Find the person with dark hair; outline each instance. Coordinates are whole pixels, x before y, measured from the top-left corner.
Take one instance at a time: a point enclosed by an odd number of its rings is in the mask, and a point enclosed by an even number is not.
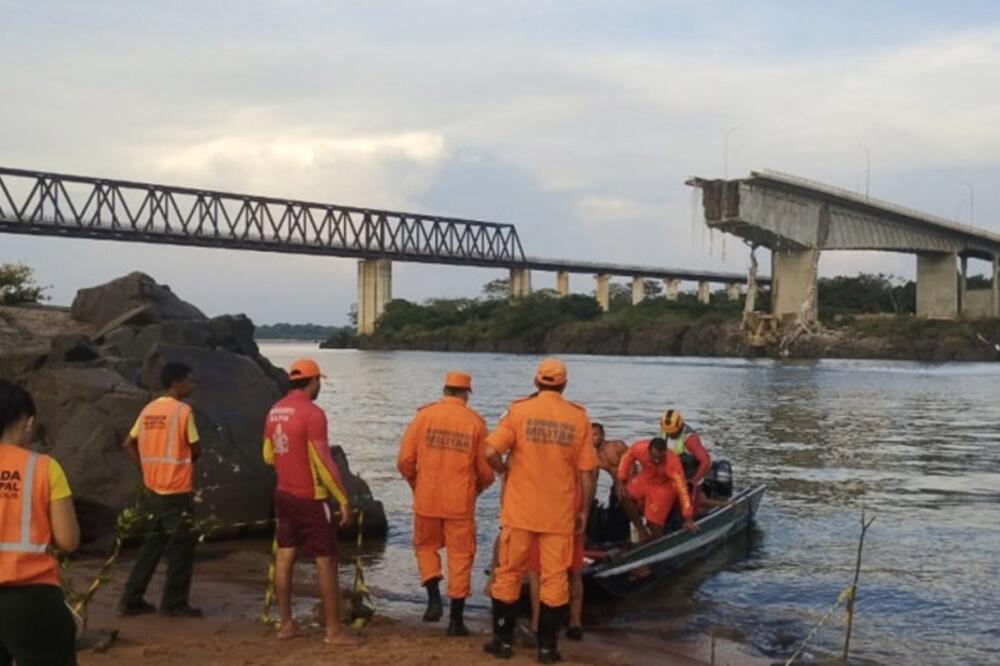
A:
[[[0,379],[0,664],[70,666],[76,664],[75,647],[76,626],[60,587],[57,562],[49,550],[51,545],[66,553],[74,551],[79,544],[79,529],[68,483],[63,470],[53,458],[24,448],[31,440],[35,422],[35,406],[30,395],[24,389]]]
[[[635,442],[621,458],[617,474],[621,496],[622,507],[641,535],[641,541],[647,541],[661,536],[675,502],[679,502],[684,520],[683,527],[692,533],[698,530],[693,521],[693,511],[682,466],[678,455],[667,448],[666,441],[661,437]],[[640,517],[641,509],[646,525]],[[634,467],[639,467],[639,472],[635,473]]]
[[[450,622],[446,632],[448,636],[467,636],[468,632],[463,619],[466,598],[471,594],[471,573],[476,550],[475,506],[478,495],[493,483],[494,475],[484,456],[487,432],[484,419],[467,405],[472,388],[470,375],[460,372],[447,372],[442,399],[420,407],[404,433],[397,458],[397,469],[413,490],[413,543],[422,585],[427,591],[428,604],[422,620],[436,623],[442,616],[443,610],[439,587],[443,575],[439,550],[444,546],[447,555]]]
[[[142,524],[145,536],[125,586],[118,608],[120,616],[128,616],[154,612],[157,608],[144,600],[144,594],[161,558],[165,556],[168,567],[159,612],[164,615],[179,617],[201,617],[202,611],[189,605],[189,595],[193,573],[193,565],[197,536],[194,531],[193,463],[200,457],[199,436],[191,406],[182,401],[193,393],[194,382],[192,368],[181,363],[167,363],[161,372],[164,394],[150,402],[139,415],[124,444],[125,453],[140,466],[145,491],[140,500],[142,513],[149,517]]]
[[[330,453],[327,419],[322,409],[314,404],[321,390],[323,376],[317,363],[310,359],[299,359],[292,363],[289,371],[290,387],[289,393],[271,408],[265,422],[263,456],[265,463],[274,466],[277,478],[274,501],[277,549],[274,581],[279,613],[278,639],[290,639],[296,635],[291,606],[292,582],[295,562],[300,552],[315,558],[318,588],[321,596],[325,629],[325,644],[348,646],[360,641],[341,626],[337,572],[337,530],[329,504],[331,496],[340,506],[340,526],[346,526],[351,520],[351,508],[341,474]]]
[[[540,601],[537,636],[539,663],[553,663],[561,660],[557,648],[558,635],[569,600],[568,573],[577,555],[582,560],[582,539],[593,497],[596,462],[589,417],[583,407],[564,399],[562,395],[567,383],[566,367],[560,360],[550,358],[540,362],[535,374],[536,393],[512,403],[488,439],[486,458],[495,471],[506,477],[502,496],[498,561],[491,590],[493,623],[493,639],[483,646],[485,651],[503,659],[511,657],[517,602],[521,593],[522,580],[529,567],[533,549],[538,547],[540,578]]]

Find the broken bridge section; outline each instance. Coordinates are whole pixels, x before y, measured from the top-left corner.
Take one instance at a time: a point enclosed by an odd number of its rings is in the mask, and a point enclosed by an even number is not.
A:
[[[792,322],[811,326],[817,319],[816,284],[818,261],[822,251],[847,250],[867,250],[911,253],[917,257],[917,316],[937,318],[1000,316],[1000,235],[838,188],[774,171],[751,172],[748,178],[729,180],[690,178],[687,184],[701,189],[705,222],[709,227],[738,236],[751,245],[766,247],[772,251],[772,315],[778,322]],[[969,258],[987,261],[991,264],[992,283],[990,289],[970,290],[966,287],[967,266]]]

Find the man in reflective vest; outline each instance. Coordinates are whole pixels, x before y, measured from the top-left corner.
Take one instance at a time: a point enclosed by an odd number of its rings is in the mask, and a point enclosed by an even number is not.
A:
[[[667,447],[679,457],[688,485],[688,491],[692,502],[694,515],[698,516],[701,510],[702,500],[701,486],[704,479],[711,467],[710,457],[701,442],[699,435],[686,424],[679,410],[669,409],[661,414],[660,421],[660,428],[663,436],[667,441]]]
[[[265,421],[263,456],[265,463],[274,466],[277,478],[274,501],[277,549],[275,575],[275,586],[280,620],[278,639],[289,639],[296,635],[291,606],[292,582],[295,561],[300,553],[315,557],[317,580],[324,616],[325,644],[352,645],[360,642],[341,627],[337,570],[337,526],[328,502],[331,497],[340,505],[340,526],[346,526],[352,517],[348,496],[339,470],[331,455],[328,437],[328,426],[325,414],[314,402],[320,393],[323,376],[317,363],[310,359],[298,359],[289,368],[290,389],[287,395],[272,406]]]
[[[155,611],[155,607],[143,598],[149,582],[161,558],[166,557],[167,569],[160,610],[163,615],[179,617],[200,617],[203,611],[188,605],[197,536],[194,531],[193,464],[200,455],[199,438],[191,406],[182,401],[193,392],[194,382],[191,368],[181,363],[167,363],[161,371],[161,381],[166,393],[148,404],[141,412],[124,445],[127,455],[139,464],[146,492],[141,499],[141,511],[148,517],[139,524],[145,535],[118,606],[120,615],[136,615]]]
[[[413,543],[422,584],[427,590],[428,602],[423,621],[437,622],[443,614],[439,585],[442,575],[439,550],[446,547],[448,572],[448,595],[450,599],[450,619],[447,636],[468,636],[463,619],[465,601],[471,592],[470,579],[476,548],[475,506],[478,495],[492,484],[494,475],[484,456],[487,432],[485,422],[479,414],[466,405],[472,389],[470,375],[460,372],[448,372],[445,379],[444,396],[441,400],[421,407],[405,431],[398,454],[397,467],[412,489],[414,518]]]
[[[596,459],[589,417],[584,408],[561,397],[568,381],[565,365],[557,359],[545,359],[538,366],[535,376],[536,393],[512,403],[488,439],[486,458],[497,473],[506,475],[502,499],[497,568],[491,590],[493,617],[493,638],[483,649],[500,658],[512,657],[513,633],[516,621],[516,603],[520,597],[522,580],[528,568],[533,548],[538,547],[540,571],[540,606],[538,626],[538,660],[542,663],[558,662],[557,637],[569,599],[568,571],[573,560],[573,534],[584,534],[588,512],[594,496]],[[509,453],[506,463],[501,457]]]
[[[679,502],[685,528],[693,532],[698,530],[693,521],[693,511],[679,457],[667,447],[665,440],[659,437],[634,443],[622,457],[617,474],[619,487],[623,487],[622,506],[640,533],[643,542],[663,535],[665,525],[675,502]],[[640,506],[646,525],[639,517]]]
[[[66,476],[56,461],[50,457],[22,448],[31,441],[35,417],[35,405],[26,390],[0,379],[0,664],[43,664],[57,666],[75,665],[75,622],[64,601],[58,574],[58,565],[48,548],[53,545],[67,554],[79,545],[79,529]]]

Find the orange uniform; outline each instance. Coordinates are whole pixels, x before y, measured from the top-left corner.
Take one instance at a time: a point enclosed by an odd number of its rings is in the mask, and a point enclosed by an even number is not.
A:
[[[649,453],[650,440],[643,440],[633,444],[621,458],[618,469],[617,478],[620,483],[627,483],[626,489],[630,496],[643,506],[644,516],[648,523],[661,526],[665,524],[675,501],[679,500],[683,517],[690,520],[694,515],[680,458],[672,450],[666,449],[664,461],[659,464],[652,464]],[[637,463],[640,469],[638,473],[631,477],[633,466]]]
[[[447,396],[438,401],[420,408],[404,433],[398,454],[397,467],[412,488],[414,519],[413,543],[422,583],[441,577],[440,548],[446,547],[448,570],[448,595],[453,599],[464,599],[471,593],[470,580],[476,548],[476,535],[474,514],[477,495],[492,484],[494,476],[484,457],[487,430],[484,420],[459,397]]]
[[[0,444],[0,586],[15,585],[59,585],[58,565],[48,550],[52,537],[49,515],[51,503],[71,496],[63,471],[52,458],[16,446]]]
[[[193,463],[191,446],[199,441],[191,406],[172,397],[160,397],[148,404],[139,415],[130,433],[131,437],[137,440],[144,483],[150,490],[160,495],[168,495],[193,492]]]
[[[498,565],[491,593],[499,602],[514,603],[519,597],[522,578],[528,567],[532,549],[537,545],[540,557],[541,583],[540,600],[549,607],[559,607],[569,602],[569,592],[566,572],[571,567],[577,488],[579,473],[595,470],[597,462],[592,441],[591,425],[585,409],[564,399],[558,391],[543,390],[533,396],[513,402],[487,442],[500,455],[509,452],[507,463],[509,471],[503,490]]]

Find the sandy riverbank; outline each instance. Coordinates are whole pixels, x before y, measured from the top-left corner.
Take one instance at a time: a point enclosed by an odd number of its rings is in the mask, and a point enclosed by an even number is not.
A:
[[[114,607],[131,560],[127,557],[115,567],[111,581],[101,588],[89,610],[89,629],[116,628],[120,635],[107,652],[81,651],[80,663],[84,666],[127,663],[244,666],[271,664],[419,664],[496,664],[496,660],[480,651],[488,631],[487,614],[473,611],[467,621],[473,635],[459,639],[444,637],[444,624],[428,625],[419,622],[416,607],[380,605],[376,619],[363,630],[364,644],[350,649],[324,647],[320,628],[311,621],[311,610],[316,602],[308,569],[302,566],[297,574],[296,614],[303,636],[289,641],[277,641],[272,629],[258,622],[268,554],[260,548],[247,548],[238,543],[218,543],[202,547],[196,569],[192,602],[205,610],[207,616],[200,620],[165,618],[156,615],[128,618],[116,618]],[[711,664],[711,645],[707,637],[683,643],[661,641],[650,633],[618,627],[589,629],[583,643],[561,642],[560,648],[567,664],[613,665],[676,664]],[[719,640],[716,645],[716,664],[766,663],[743,654],[735,643]],[[73,564],[74,579],[80,587],[97,571],[98,560],[84,559]],[[511,664],[534,664],[534,649],[519,648]],[[157,601],[163,572],[157,575],[146,598]]]

